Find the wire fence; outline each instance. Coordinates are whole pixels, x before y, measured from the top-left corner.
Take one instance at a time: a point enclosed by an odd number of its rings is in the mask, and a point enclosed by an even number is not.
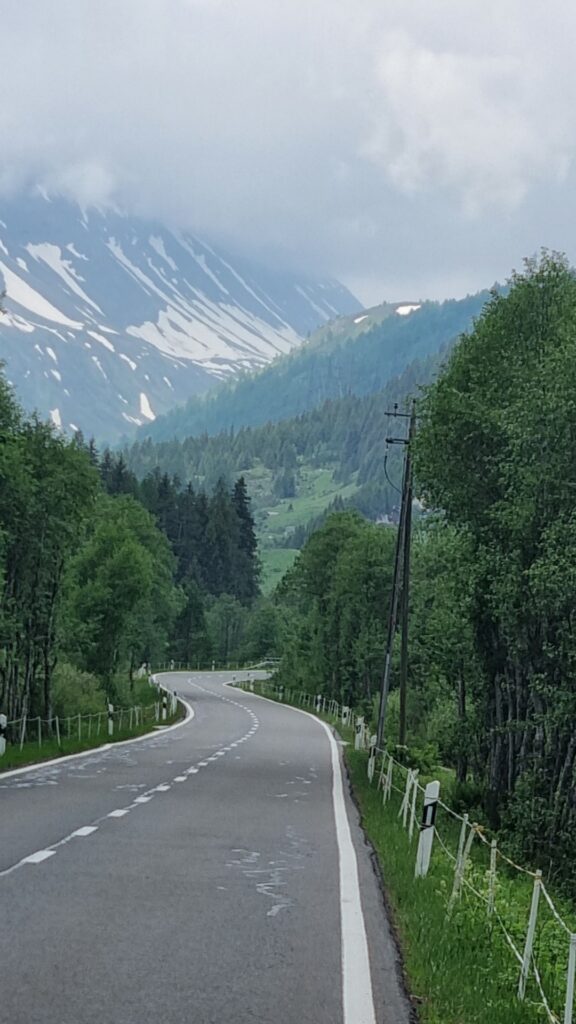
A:
[[[434,859],[439,858],[450,868],[451,886],[446,902],[446,915],[449,920],[463,899],[468,899],[482,909],[491,924],[497,926],[517,966],[515,981],[517,998],[525,1002],[529,985],[533,985],[537,1004],[551,1024],[573,1024],[576,968],[576,931],[565,921],[544,883],[541,871],[528,869],[518,864],[501,849],[496,838],[489,838],[483,825],[456,811],[438,798],[433,821]],[[353,728],[355,749],[368,751],[368,778],[381,794],[383,807],[396,802],[409,848],[417,834],[421,834],[426,788],[420,783],[418,771],[402,764],[386,751],[376,747],[376,736],[371,734],[363,718],[352,709],[326,697],[288,688],[271,681],[251,679],[237,684],[286,703],[331,717],[335,723]],[[526,906],[505,898],[509,889],[504,883],[515,877],[522,878],[526,893]]]
[[[4,756],[8,743],[22,750],[25,744],[36,744],[40,750],[44,745],[56,743],[59,748],[64,741],[88,742],[99,737],[113,738],[116,733],[134,732],[148,725],[159,724],[177,711],[177,695],[157,685],[154,677],[150,676],[150,684],[158,687],[159,699],[149,704],[141,704],[125,707],[109,704],[106,710],[90,713],[61,716],[55,715],[48,718],[24,716],[6,722],[2,717],[0,737],[5,742],[0,744],[0,757]]]

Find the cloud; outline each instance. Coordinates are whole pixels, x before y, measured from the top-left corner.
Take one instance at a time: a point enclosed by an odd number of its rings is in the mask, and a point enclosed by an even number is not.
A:
[[[196,229],[244,253],[346,278],[367,298],[445,294],[489,283],[542,244],[574,250],[570,222],[576,212],[574,172],[576,71],[571,50],[576,14],[566,0],[552,0],[545,8],[534,0],[434,0],[289,0],[51,0],[31,0],[3,11],[0,56],[5,87],[0,97],[0,190],[40,183],[78,198],[83,205],[109,203]]]

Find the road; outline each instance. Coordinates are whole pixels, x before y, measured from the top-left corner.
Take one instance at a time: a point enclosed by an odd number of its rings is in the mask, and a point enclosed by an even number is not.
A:
[[[232,674],[165,674],[161,680],[187,700],[195,713],[185,724],[152,737],[21,774],[0,775],[0,1024],[294,1024],[408,1024],[410,1013],[399,978],[397,957],[369,854],[340,767],[340,750],[327,728],[312,717],[224,685]]]

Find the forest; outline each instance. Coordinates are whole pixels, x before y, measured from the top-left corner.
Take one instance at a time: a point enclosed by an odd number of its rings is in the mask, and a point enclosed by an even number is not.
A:
[[[273,504],[275,499],[295,496],[299,490],[299,476],[303,467],[330,468],[337,483],[344,486],[352,482],[356,485],[350,503],[368,517],[373,518],[389,513],[397,501],[397,493],[389,478],[398,453],[391,450],[387,467],[383,461],[389,424],[388,412],[433,379],[440,365],[440,355],[434,355],[423,361],[414,361],[377,393],[329,400],[317,408],[292,419],[257,427],[244,427],[235,432],[232,428],[214,436],[206,434],[156,443],[149,439],[136,442],[123,451],[123,458],[128,468],[139,477],[159,469],[201,487],[211,487],[220,479],[232,480],[239,474],[245,474],[249,480],[252,471],[263,467],[270,471],[270,489],[258,500]],[[285,546],[300,546],[289,536]]]
[[[417,490],[429,510],[415,529],[412,563],[409,660],[409,755],[422,765],[442,764],[454,770],[454,802],[499,829],[525,861],[543,863],[559,876],[573,877],[573,839],[576,820],[576,630],[576,509],[576,276],[563,257],[545,253],[511,278],[508,295],[495,294],[470,333],[462,337],[437,380],[428,387],[419,405],[420,425],[416,443]],[[395,529],[371,524],[349,511],[333,516],[308,541],[275,595],[282,677],[376,714],[390,586]],[[390,745],[397,744],[398,694],[392,691],[386,734]]]
[[[102,456],[79,436],[70,441],[39,419],[24,416],[4,378],[0,377],[0,707],[10,721],[23,715],[49,718],[66,710],[78,711],[81,700],[90,699],[103,709],[141,664],[168,659],[191,660],[190,633],[195,630],[194,661],[219,658],[222,633],[251,605],[259,591],[259,567],[249,498],[242,478],[229,487],[220,480],[209,493],[195,491],[156,471],[140,482],[127,471],[121,458]]]

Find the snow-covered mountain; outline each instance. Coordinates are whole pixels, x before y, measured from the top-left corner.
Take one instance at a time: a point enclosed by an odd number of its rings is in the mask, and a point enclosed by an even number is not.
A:
[[[298,345],[309,332],[338,315],[359,311],[362,305],[337,281],[301,278],[293,274],[260,267],[244,259],[233,258],[187,232],[175,233],[158,224],[112,212],[86,211],[62,199],[39,195],[0,203],[0,277],[4,277],[6,314],[0,317],[0,358],[21,402],[27,410],[36,409],[63,429],[112,440],[221,380],[261,366]]]

